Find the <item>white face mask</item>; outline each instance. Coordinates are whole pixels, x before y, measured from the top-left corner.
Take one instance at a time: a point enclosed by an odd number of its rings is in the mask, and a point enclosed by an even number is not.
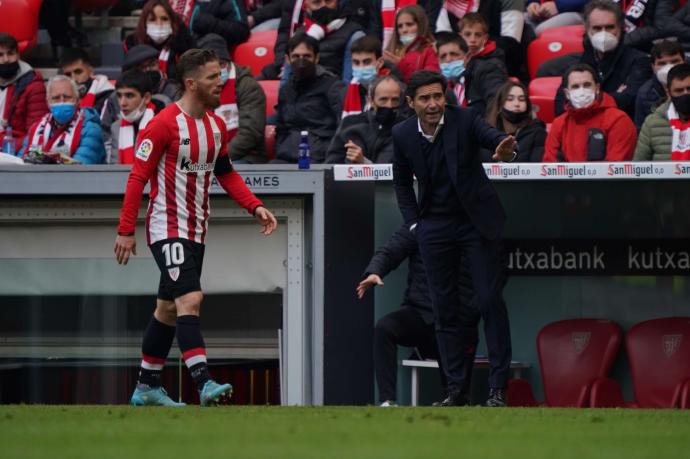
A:
[[[417,38],[417,34],[408,34],[400,36],[400,41],[403,45],[407,45],[411,43]]]
[[[143,116],[146,109],[146,102],[147,101],[143,100],[139,107],[132,111],[128,115],[121,111],[122,118],[130,123],[135,123],[139,121]]]
[[[600,52],[605,53],[615,49],[617,47],[619,40],[616,36],[606,31],[600,31],[590,36],[590,40],[594,49]]]
[[[160,44],[166,41],[172,34],[172,29],[171,24],[159,25],[152,23],[147,23],[146,30],[147,34],[155,44]]]
[[[665,87],[667,86],[668,74],[670,70],[670,69],[674,67],[674,64],[667,64],[657,70],[656,75],[657,80]]]
[[[596,97],[595,90],[590,88],[577,88],[579,89],[568,90],[568,97],[572,106],[576,109],[586,108],[593,104]]]

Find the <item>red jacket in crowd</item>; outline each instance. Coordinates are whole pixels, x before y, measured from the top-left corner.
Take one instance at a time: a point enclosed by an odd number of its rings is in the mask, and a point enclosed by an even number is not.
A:
[[[428,70],[438,72],[440,72],[440,68],[436,53],[435,52],[432,45],[421,43],[419,47],[409,51],[404,55],[398,64],[398,68],[400,71],[404,82],[408,82],[412,74],[419,70]]]
[[[635,126],[626,113],[618,109],[613,98],[607,94],[602,92],[602,97],[587,108],[575,109],[567,102],[566,111],[555,119],[546,140],[543,162],[550,162],[566,161],[571,162],[588,162],[588,146],[591,129],[597,129],[603,132],[606,148],[605,161],[626,161],[631,160],[636,146],[637,132]]]
[[[30,127],[44,116],[49,110],[46,98],[46,88],[41,75],[24,62],[20,60],[20,67],[17,78],[8,88],[5,110],[2,118],[7,119],[15,142],[16,151],[20,151],[24,139]],[[4,131],[0,135],[0,143],[4,138]]]

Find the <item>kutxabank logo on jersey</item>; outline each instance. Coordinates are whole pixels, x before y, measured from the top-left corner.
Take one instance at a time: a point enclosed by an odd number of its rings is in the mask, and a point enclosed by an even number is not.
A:
[[[188,173],[201,172],[208,172],[214,170],[214,163],[202,163],[192,162],[188,157],[180,156],[179,167],[180,171]]]

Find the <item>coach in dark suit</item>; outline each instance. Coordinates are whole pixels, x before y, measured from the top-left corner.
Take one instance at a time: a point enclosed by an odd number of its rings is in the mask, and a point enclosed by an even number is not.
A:
[[[406,100],[417,115],[395,126],[393,130],[394,160],[393,167],[395,192],[405,223],[416,235],[430,286],[441,365],[446,371],[449,395],[440,405],[451,406],[465,404],[461,391],[466,377],[466,367],[463,354],[459,312],[460,308],[457,279],[461,256],[466,256],[477,303],[483,319],[491,369],[489,378],[490,392],[487,406],[505,406],[505,390],[511,357],[510,331],[507,313],[501,292],[500,279],[499,240],[505,221],[505,214],[498,197],[481,165],[480,146],[495,152],[493,160],[508,161],[514,160],[515,138],[490,127],[474,109],[446,107],[444,93],[446,81],[440,74],[419,70],[409,80]],[[419,196],[414,195],[413,176],[417,176]]]

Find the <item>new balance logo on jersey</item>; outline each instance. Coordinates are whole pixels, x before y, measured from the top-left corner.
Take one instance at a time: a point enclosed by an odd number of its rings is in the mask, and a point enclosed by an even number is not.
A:
[[[182,138],[180,141],[180,145],[182,146],[186,146],[190,145],[191,141],[190,138]]]
[[[201,172],[212,171],[214,167],[214,163],[192,163],[188,158],[182,157],[180,163],[180,170],[186,172]]]

